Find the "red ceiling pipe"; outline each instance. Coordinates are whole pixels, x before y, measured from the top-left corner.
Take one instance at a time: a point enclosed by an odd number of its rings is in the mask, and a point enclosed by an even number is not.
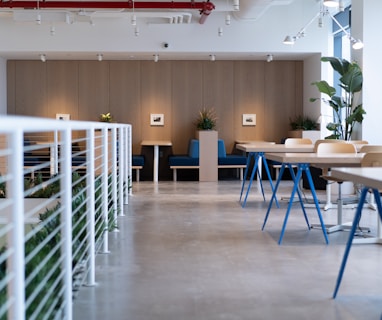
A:
[[[22,1],[14,0],[6,1],[2,0],[0,3],[0,8],[10,8],[33,9],[37,8],[46,9],[58,8],[62,9],[66,8],[91,9],[196,9],[200,10],[201,17],[198,23],[203,24],[211,12],[215,9],[215,5],[211,2],[209,0],[200,2],[196,2],[192,0],[188,2],[175,2],[171,1],[167,2],[141,2],[129,0],[129,1],[75,1]]]
[[[204,4],[204,8],[201,10],[200,11],[201,16],[198,23],[203,24],[209,15],[215,8],[214,4],[208,1],[203,3]]]
[[[209,1],[196,2],[192,0],[187,2],[176,2],[170,1],[166,2],[164,1],[160,2],[148,1],[150,2],[128,1],[47,1],[43,0],[39,1],[22,1],[14,0],[6,1],[2,0],[0,3],[0,8],[14,8],[33,9],[38,7],[43,9],[46,8],[77,8],[109,9],[124,9],[122,8],[131,9],[198,9],[202,11],[211,11],[216,7]]]

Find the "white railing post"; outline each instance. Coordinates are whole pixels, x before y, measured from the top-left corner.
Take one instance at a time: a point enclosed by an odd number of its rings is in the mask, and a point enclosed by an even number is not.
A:
[[[127,152],[128,170],[128,181],[129,187],[128,185],[129,194],[132,194],[132,127],[133,126],[129,125],[127,127]]]
[[[108,197],[109,193],[108,188],[108,128],[102,128],[102,137],[101,135],[102,143],[102,156],[103,154],[102,161],[102,207],[103,221],[105,225],[103,235],[103,248],[102,253],[109,253],[108,242],[108,233],[109,229],[108,216]]]
[[[88,250],[88,261],[87,286],[95,286],[95,229],[96,228],[95,223],[95,155],[94,148],[95,150],[94,135],[94,129],[89,129],[86,134],[87,139],[86,146],[86,157],[87,161],[86,172],[86,179],[87,191],[86,195],[87,201],[87,225],[88,243],[89,241]]]
[[[72,232],[72,189],[71,150],[71,141],[72,137],[71,130],[68,128],[61,131],[61,138],[62,140],[60,156],[61,160],[61,202],[62,206],[61,219],[62,237],[63,241],[62,246],[63,259],[62,263],[62,267],[64,274],[64,311],[65,319],[72,319],[72,274],[73,276],[72,267],[72,241],[73,237]]]
[[[110,130],[112,130],[112,162],[111,166],[112,172],[112,192],[113,214],[113,222],[114,226],[113,231],[116,232],[118,231],[118,203],[117,182],[117,174],[118,176],[117,167],[117,132],[116,127],[114,127]]]
[[[8,319],[14,319],[21,320],[25,319],[26,310],[25,299],[25,258],[24,239],[25,235],[24,224],[24,209],[23,170],[19,169],[23,167],[23,131],[17,130],[8,135],[10,136],[8,147],[12,146],[13,152],[9,158],[8,165],[9,171],[12,177],[8,185],[9,190],[7,197],[13,200],[11,218],[13,226],[12,230],[9,235],[9,241],[8,246],[14,250],[13,254],[8,258],[8,270],[13,271],[13,278],[9,284],[9,290],[8,299],[13,300],[13,304],[11,305],[9,310]]]
[[[119,198],[118,196],[119,201],[118,205],[119,209],[119,214],[120,216],[124,216],[124,195],[125,191],[124,190],[124,173],[127,169],[125,165],[125,141],[123,131],[124,133],[123,127],[119,126],[118,129],[118,138],[119,136],[118,144],[119,148],[118,149],[118,169],[119,175],[118,174],[119,181],[118,183],[119,187],[118,186]]]

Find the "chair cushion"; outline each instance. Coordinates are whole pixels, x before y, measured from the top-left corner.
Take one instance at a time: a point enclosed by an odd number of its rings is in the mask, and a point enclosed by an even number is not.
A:
[[[224,140],[220,139],[218,139],[218,157],[226,157],[226,152]]]
[[[132,158],[132,165],[135,166],[142,166],[143,168],[145,160],[145,159],[143,155],[133,155]]]
[[[188,156],[192,158],[199,158],[199,140],[195,139],[191,139],[189,143]]]
[[[185,155],[178,155],[174,156],[170,156],[169,159],[169,165],[172,166],[198,166],[199,164],[199,158],[192,157]]]
[[[86,159],[86,157],[84,156],[74,156],[76,157],[72,157],[72,166],[81,166],[85,165]]]
[[[219,157],[218,160],[218,165],[246,165],[247,159],[245,156],[235,155],[227,155],[224,157]]]

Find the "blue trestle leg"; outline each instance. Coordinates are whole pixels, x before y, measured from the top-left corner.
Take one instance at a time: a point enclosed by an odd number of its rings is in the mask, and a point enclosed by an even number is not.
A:
[[[248,195],[251,188],[254,177],[256,172],[258,173],[258,176],[261,189],[264,201],[265,201],[265,197],[263,185],[261,175],[259,171],[258,172],[259,159],[262,159],[264,163],[265,168],[271,187],[272,191],[274,190],[274,186],[273,185],[271,176],[264,153],[265,152],[252,152],[254,153],[249,153],[247,159],[247,164],[242,185],[240,196],[240,200],[241,202],[243,191],[244,191],[245,181],[247,177],[249,165],[250,165],[251,159],[253,157],[255,161],[251,174],[249,182],[244,200],[241,207],[245,207]],[[280,206],[276,197],[276,202],[278,208]]]
[[[283,173],[287,165],[291,173],[294,183],[293,189],[291,195],[286,214],[284,220],[280,236],[278,243],[281,244],[285,231],[288,219],[293,202],[294,197],[296,192],[297,192],[307,225],[310,230],[310,226],[303,203],[301,195],[298,186],[300,180],[302,176],[302,173],[304,170],[307,176],[318,215],[323,231],[324,237],[327,244],[329,243],[323,220],[319,206],[318,201],[309,168],[309,164],[302,163],[298,165],[297,175],[295,175],[293,170],[291,164],[287,164],[283,163],[281,167],[278,179],[265,217],[262,229],[263,230],[267,221],[272,205],[274,199],[280,183]]]
[[[333,295],[333,299],[336,298],[339,288],[343,275],[347,260],[349,254],[353,239],[361,217],[362,213],[362,209],[365,202],[366,196],[369,189],[368,187],[364,187],[362,191],[352,226],[347,243],[345,251],[338,276],[335,288]],[[382,222],[382,208],[380,195],[378,189],[372,189],[375,199],[377,206],[378,212]]]

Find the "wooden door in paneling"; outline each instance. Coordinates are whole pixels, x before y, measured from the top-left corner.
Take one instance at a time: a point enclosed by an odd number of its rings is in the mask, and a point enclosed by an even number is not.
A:
[[[267,128],[267,122],[265,118],[264,89],[264,66],[265,62],[261,61],[235,61],[234,88],[234,136],[235,140],[264,140],[265,138],[264,132]],[[243,126],[243,114],[256,114],[256,126]]]
[[[203,62],[199,61],[174,61],[172,64],[172,129],[173,151],[176,154],[186,154],[188,151],[188,144],[190,139],[195,138],[195,132],[196,130],[195,121],[199,113],[203,106],[202,99],[203,85],[201,80],[202,78],[202,70]]]
[[[74,61],[56,61],[53,63],[47,61],[47,104],[52,107],[49,112],[49,117],[55,118],[57,113],[62,114],[70,114],[70,120],[79,120],[78,90],[79,86],[78,79],[78,62]]]
[[[214,62],[203,62],[203,95],[204,107],[209,108],[213,108],[216,110],[217,120],[217,129],[219,139],[223,139],[225,141],[226,147],[230,148],[234,140],[234,97],[233,93],[234,81],[234,61],[216,61]]]
[[[296,114],[302,114],[302,105],[300,97],[295,96],[299,90],[295,87],[302,84],[300,81],[296,81],[300,76],[296,70],[296,64],[300,62],[290,61],[274,61],[271,63],[267,63],[265,69],[265,120],[267,123],[267,129],[265,133],[266,140],[274,141],[278,142],[287,136],[289,129],[289,120]]]
[[[127,123],[132,125],[132,131],[133,153],[140,153],[140,143],[142,139],[141,121],[142,123],[140,107],[141,109],[140,84],[141,86],[140,74],[140,61],[110,61],[110,111],[115,122],[122,123]]]
[[[106,113],[110,111],[109,100],[109,62],[105,61],[100,62],[96,61],[79,61],[79,110],[78,115],[80,120],[93,121],[98,121],[101,114]]]
[[[16,61],[7,60],[7,114],[17,114],[16,109],[16,93],[15,95],[16,89],[16,71],[15,73],[16,65]]]
[[[141,108],[142,130],[142,140],[171,140],[171,125],[172,121],[171,94],[171,61],[161,61],[157,62],[149,61],[143,61],[141,64]],[[164,114],[164,126],[150,126],[150,114]]]
[[[50,109],[46,99],[46,72],[47,64],[40,61],[17,61],[15,68],[15,113],[28,116],[48,117]]]

